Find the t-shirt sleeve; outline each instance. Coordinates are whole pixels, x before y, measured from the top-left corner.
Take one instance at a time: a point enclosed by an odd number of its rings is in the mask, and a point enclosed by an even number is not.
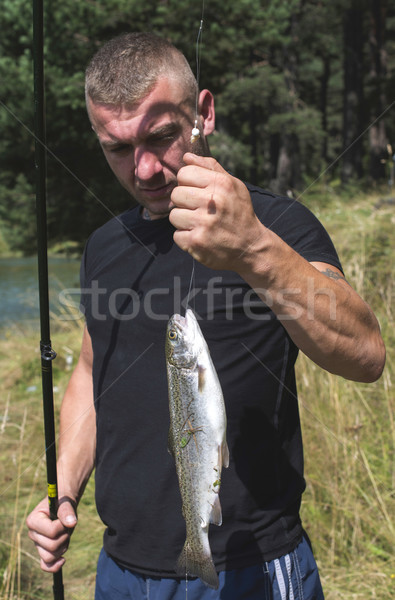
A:
[[[343,272],[342,266],[333,242],[322,224],[309,209],[296,200],[292,199],[263,194],[257,195],[252,194],[255,210],[258,217],[264,225],[275,233],[304,258],[309,262],[324,262],[336,267]]]

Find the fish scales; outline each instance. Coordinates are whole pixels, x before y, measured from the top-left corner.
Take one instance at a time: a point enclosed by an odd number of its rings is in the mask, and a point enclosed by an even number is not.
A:
[[[169,449],[175,460],[176,468],[182,500],[182,510],[186,525],[186,540],[177,564],[177,574],[197,576],[213,588],[218,588],[218,578],[212,559],[208,536],[209,523],[221,525],[222,519],[219,495],[221,471],[223,466],[228,467],[229,455],[226,440],[226,416],[221,387],[206,343],[195,316],[189,308],[185,317],[174,315],[169,321],[167,329],[166,350],[170,416]]]

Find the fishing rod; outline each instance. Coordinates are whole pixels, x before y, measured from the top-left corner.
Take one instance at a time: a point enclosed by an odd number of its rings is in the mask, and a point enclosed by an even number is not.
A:
[[[34,113],[35,147],[36,195],[37,238],[40,320],[40,328],[41,334],[40,345],[42,380],[42,389],[47,477],[47,482],[50,516],[53,521],[57,518],[57,509],[58,501],[54,410],[53,393],[52,360],[57,356],[51,345],[50,332],[48,277],[46,195],[46,142],[45,119],[44,68],[44,19],[43,0],[33,0],[33,53],[34,75]],[[53,594],[54,600],[64,600],[64,594],[62,568],[57,573],[53,573]]]

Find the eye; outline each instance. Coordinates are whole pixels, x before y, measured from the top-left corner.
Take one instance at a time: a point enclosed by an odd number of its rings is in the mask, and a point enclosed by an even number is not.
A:
[[[114,154],[118,154],[126,151],[129,150],[129,146],[125,145],[120,145],[112,148],[111,148],[110,152]]]
[[[173,341],[177,339],[178,336],[176,331],[174,330],[169,330],[168,335],[169,340]]]
[[[174,138],[175,137],[170,135],[168,136],[163,136],[159,137],[151,138],[148,142],[151,147],[163,147],[168,145],[173,142]]]
[[[148,135],[146,140],[149,145],[156,146],[165,146],[173,143],[180,133],[178,124],[171,124],[155,131]]]

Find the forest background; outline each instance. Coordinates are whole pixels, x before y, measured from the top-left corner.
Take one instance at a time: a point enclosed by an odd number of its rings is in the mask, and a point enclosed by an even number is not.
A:
[[[395,95],[395,4],[386,0],[206,0],[201,51],[201,86],[214,91],[217,108],[217,129],[211,140],[212,153],[234,174],[271,190],[299,197],[318,178],[345,185],[354,182],[367,186],[390,179],[393,170],[392,147],[395,143],[394,103]],[[50,244],[76,245],[79,250],[89,233],[111,216],[130,206],[130,199],[117,183],[106,166],[86,115],[83,88],[84,70],[90,57],[105,40],[122,32],[151,30],[169,38],[184,52],[196,71],[195,42],[201,18],[202,2],[186,0],[64,0],[58,3],[46,2],[45,55],[48,162],[48,223]],[[32,0],[2,0],[0,15],[0,78],[1,82],[0,137],[0,216],[3,234],[10,250],[27,254],[35,252],[35,185],[33,123]]]
[[[393,600],[395,580],[395,419],[394,415],[395,281],[394,209],[395,91],[395,3],[384,0],[205,0],[205,16],[201,52],[201,85],[215,92],[218,128],[209,141],[214,155],[234,174],[266,188],[292,195],[310,207],[325,225],[335,243],[350,283],[377,314],[389,356],[382,378],[370,386],[348,381],[321,370],[302,355],[297,361],[297,376],[305,452],[307,486],[302,505],[302,520],[313,541],[327,600]],[[196,69],[195,44],[201,17],[202,0],[64,0],[58,3],[45,0],[45,52],[48,161],[48,222],[50,251],[67,251],[79,256],[88,234],[110,217],[132,203],[108,169],[85,113],[83,88],[84,70],[89,58],[104,41],[121,32],[152,30],[173,40]],[[51,597],[52,577],[42,574],[25,526],[26,515],[45,494],[45,470],[38,333],[19,322],[7,331],[0,330],[0,600],[46,600]],[[33,121],[32,0],[0,0],[0,254],[34,254],[36,249],[35,186]],[[96,562],[104,529],[96,512],[92,479],[79,506],[79,524],[74,533],[64,572],[67,600],[93,599]],[[62,303],[52,323],[52,337],[58,356],[54,362],[55,402],[56,415],[79,350],[83,319]],[[51,289],[56,300],[64,290],[60,281],[60,290]]]

